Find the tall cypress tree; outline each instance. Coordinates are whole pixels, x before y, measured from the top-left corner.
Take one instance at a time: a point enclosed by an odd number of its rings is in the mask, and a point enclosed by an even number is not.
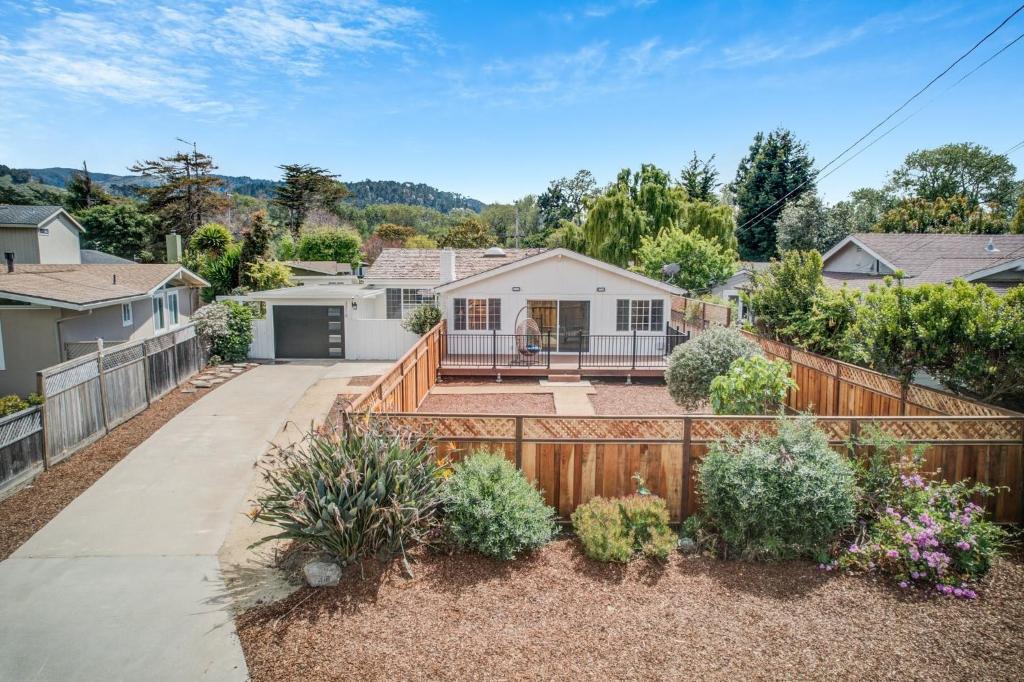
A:
[[[776,254],[776,226],[782,210],[790,202],[795,202],[806,192],[815,190],[813,160],[808,154],[806,145],[787,129],[779,128],[768,134],[757,133],[747,155],[740,162],[733,188],[738,211],[737,218],[737,236],[741,259],[766,261]],[[772,206],[791,192],[794,193],[777,206]]]

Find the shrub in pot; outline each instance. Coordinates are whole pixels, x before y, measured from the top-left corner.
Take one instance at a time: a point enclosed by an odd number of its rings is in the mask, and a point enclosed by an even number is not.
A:
[[[443,469],[429,441],[390,428],[374,420],[363,423],[355,420],[345,438],[334,432],[309,433],[298,445],[278,452],[279,460],[264,473],[266,491],[258,497],[253,519],[278,527],[281,532],[265,540],[283,538],[299,541],[328,554],[344,565],[368,556],[383,560],[404,553],[410,546],[427,537],[438,527]]]
[[[709,398],[711,383],[714,378],[727,372],[734,361],[740,358],[762,354],[760,347],[733,327],[712,326],[691,340],[676,347],[669,358],[665,375],[668,391],[676,403],[687,408],[696,407]]]
[[[499,454],[481,451],[454,465],[452,474],[446,481],[444,491],[445,526],[449,534],[459,546],[496,559],[508,560],[546,544],[556,534],[555,510],[545,503],[540,493],[511,462]]]
[[[703,506],[703,518],[718,536],[724,553],[746,559],[769,560],[796,557],[820,558],[827,555],[841,533],[851,527],[855,517],[856,491],[854,468],[850,461],[830,447],[826,434],[817,428],[812,418],[804,417],[796,420],[779,419],[777,435],[761,434],[713,443],[698,470],[698,488]]]
[[[784,403],[788,390],[797,388],[796,382],[790,377],[791,366],[782,359],[768,360],[762,356],[749,356],[739,358],[732,363],[726,373],[713,379],[710,388],[710,403],[715,414],[752,415],[778,413]]]
[[[572,515],[573,528],[584,549],[586,556],[597,561],[626,563],[638,555],[664,560],[676,548],[678,537],[669,527],[669,514],[665,501],[657,496],[646,494],[638,494],[621,498],[607,498],[597,497],[578,507]]]

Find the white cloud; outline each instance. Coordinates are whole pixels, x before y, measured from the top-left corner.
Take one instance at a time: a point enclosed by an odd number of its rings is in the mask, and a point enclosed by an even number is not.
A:
[[[54,10],[38,14],[36,23],[28,25],[21,35],[0,37],[0,86],[6,90],[55,88],[71,96],[108,98],[123,103],[156,103],[184,112],[223,114],[240,110],[237,101],[253,102],[245,93],[234,97],[223,91],[228,78],[238,72],[283,72],[297,79],[320,75],[326,62],[352,55],[403,51],[427,35],[425,17],[416,9],[375,0],[238,0],[224,5],[158,0],[131,3],[110,0],[81,11]]]

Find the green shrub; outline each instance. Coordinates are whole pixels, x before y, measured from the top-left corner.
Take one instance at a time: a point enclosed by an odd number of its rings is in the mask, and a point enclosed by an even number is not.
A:
[[[637,495],[612,499],[597,497],[578,507],[572,515],[573,528],[583,547],[587,557],[598,561],[626,563],[639,554],[652,558],[665,559],[676,548],[678,537],[669,527],[669,515],[665,501],[654,495]]]
[[[420,335],[424,335],[440,322],[442,318],[442,313],[440,309],[434,305],[427,304],[416,307],[402,322],[403,328],[412,333]]]
[[[698,488],[703,504],[703,516],[721,538],[723,551],[746,559],[769,560],[800,556],[818,558],[827,555],[830,546],[854,521],[856,493],[854,468],[847,458],[830,448],[826,434],[817,428],[811,417],[795,420],[779,419],[777,435],[761,435],[713,443],[698,472]]]
[[[710,388],[710,400],[714,414],[747,415],[767,414],[779,411],[784,403],[788,389],[796,389],[796,382],[789,376],[791,369],[789,363],[780,359],[770,361],[762,356],[740,357],[733,362],[727,372],[713,379]]]
[[[556,533],[555,510],[546,505],[540,493],[515,466],[502,456],[484,451],[474,454],[454,465],[454,473],[447,481],[444,492],[445,525],[449,533],[460,546],[497,559],[510,560],[520,554],[537,548],[547,543]]]
[[[29,402],[17,395],[12,394],[0,397],[0,417],[15,413],[28,408],[30,406]]]
[[[252,519],[279,527],[279,533],[262,541],[279,538],[295,540],[328,554],[345,564],[364,558],[375,557],[382,561],[402,553],[437,527],[441,500],[442,468],[429,441],[390,429],[374,420],[363,425],[355,424],[346,438],[334,433],[313,432],[295,447],[279,451],[279,460],[264,473],[266,492],[260,495]]]
[[[188,243],[188,248],[201,252],[207,252],[214,255],[222,254],[229,245],[235,241],[229,229],[220,223],[209,222],[202,225],[193,233]]]
[[[356,232],[346,229],[315,229],[301,235],[296,247],[296,255],[299,260],[318,261],[332,261],[356,265],[360,262],[362,241],[360,237]]]
[[[236,301],[224,301],[206,305],[196,311],[192,318],[196,325],[197,332],[206,345],[211,356],[218,356],[223,362],[239,362],[246,359],[253,336],[252,327],[254,312],[250,306]]]
[[[745,337],[735,328],[712,326],[691,340],[676,347],[669,358],[665,378],[668,390],[675,402],[684,407],[693,408],[709,398],[711,381],[717,376],[726,373],[735,359],[762,354],[760,348],[756,343]]]
[[[861,533],[840,553],[835,563],[846,569],[879,571],[889,576],[903,588],[920,586],[950,596],[971,599],[976,597],[975,586],[1001,552],[1007,536],[1004,530],[987,518],[983,509],[971,500],[993,494],[987,486],[962,481],[954,483],[926,479],[921,471],[923,449],[875,431],[867,432],[859,443],[873,454],[857,469],[861,492]]]

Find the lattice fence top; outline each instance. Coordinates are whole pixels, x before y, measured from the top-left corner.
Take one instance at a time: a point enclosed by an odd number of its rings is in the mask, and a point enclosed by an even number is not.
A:
[[[174,343],[179,344],[189,340],[196,336],[195,325],[190,325],[174,332]]]
[[[596,441],[635,440],[650,441],[678,441],[684,437],[684,423],[683,419],[655,418],[601,419],[581,417],[523,417],[523,440],[573,440]]]
[[[147,354],[152,354],[171,348],[174,344],[174,333],[163,334],[163,335],[151,338],[145,341],[145,346]]]
[[[912,384],[907,390],[907,401],[944,414],[954,414],[968,416],[1003,416],[1005,412],[990,406],[960,398],[954,395]]]
[[[800,364],[807,366],[830,375],[836,375],[838,371],[839,362],[814,354],[810,353],[794,348],[791,351],[791,361]]]
[[[383,415],[392,425],[421,434],[430,433],[437,438],[457,440],[462,439],[479,439],[514,440],[516,436],[516,419],[512,417],[493,417],[474,415],[440,415],[436,416],[422,415]]]
[[[43,390],[46,396],[51,396],[96,378],[99,374],[98,364],[95,355],[88,356],[80,363],[67,367],[45,377]]]
[[[1024,420],[1017,418],[944,418],[931,418],[904,419],[896,418],[874,419],[860,420],[862,434],[867,425],[873,425],[883,432],[902,439],[918,441],[954,441],[1021,442],[1024,438]]]
[[[144,357],[145,353],[144,344],[140,343],[124,347],[118,347],[117,349],[103,355],[103,368],[105,372],[131,363],[141,361]]]
[[[4,448],[12,443],[23,439],[37,432],[42,429],[41,412],[40,408],[34,407],[17,413],[0,418],[0,448]]]

